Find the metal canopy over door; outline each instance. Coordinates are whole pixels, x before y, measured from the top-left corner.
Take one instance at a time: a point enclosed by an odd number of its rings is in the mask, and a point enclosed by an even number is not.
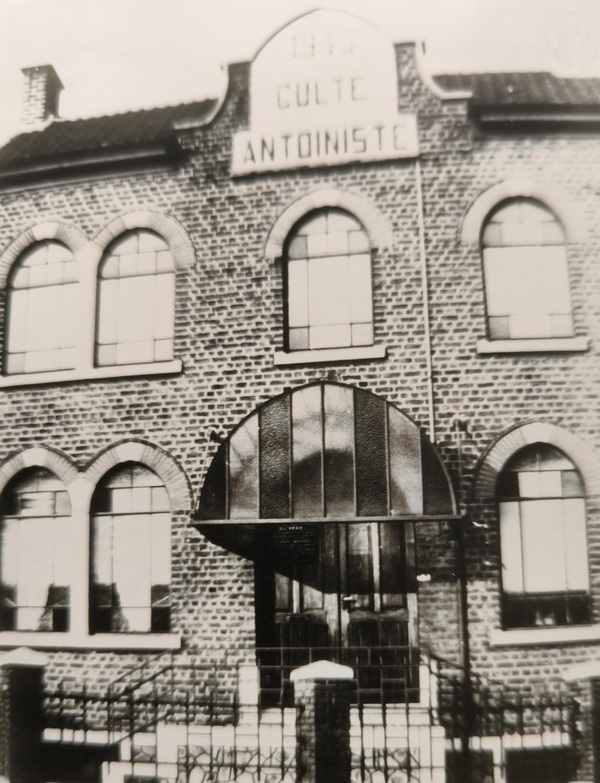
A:
[[[207,473],[197,517],[199,528],[213,540],[256,560],[257,645],[269,651],[261,654],[264,690],[284,688],[290,670],[311,660],[332,658],[353,666],[363,698],[368,701],[404,699],[412,677],[416,642],[416,602],[412,527],[417,520],[456,517],[455,502],[447,474],[435,450],[416,424],[390,403],[364,390],[335,383],[322,382],[295,389],[271,400],[245,419],[221,445]]]

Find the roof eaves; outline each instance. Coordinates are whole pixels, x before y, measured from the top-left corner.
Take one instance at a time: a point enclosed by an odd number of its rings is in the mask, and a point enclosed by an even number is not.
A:
[[[23,177],[30,179],[40,176],[64,173],[82,169],[127,163],[134,164],[153,161],[154,162],[172,160],[175,156],[174,145],[164,144],[147,145],[143,147],[126,147],[110,150],[103,149],[70,156],[56,155],[6,166],[0,169],[0,182],[10,181]]]

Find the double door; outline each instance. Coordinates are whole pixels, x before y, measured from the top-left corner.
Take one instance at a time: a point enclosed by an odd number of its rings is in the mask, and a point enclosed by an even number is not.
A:
[[[257,639],[264,697],[271,700],[286,698],[289,693],[289,674],[293,669],[316,660],[329,659],[351,666],[355,673],[357,699],[366,703],[400,701],[416,697],[416,597],[414,583],[413,545],[410,526],[398,522],[342,523],[315,523],[305,534],[304,547],[278,544],[276,535],[265,541],[265,557],[257,566]]]

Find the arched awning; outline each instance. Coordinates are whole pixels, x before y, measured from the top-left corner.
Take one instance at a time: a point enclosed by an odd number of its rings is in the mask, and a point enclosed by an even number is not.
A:
[[[434,447],[416,424],[392,404],[366,390],[331,382],[318,382],[285,392],[262,405],[239,424],[220,446],[209,468],[202,490],[196,520],[199,526],[215,523],[247,523],[299,521],[352,521],[446,519],[457,516],[455,499],[448,475]]]

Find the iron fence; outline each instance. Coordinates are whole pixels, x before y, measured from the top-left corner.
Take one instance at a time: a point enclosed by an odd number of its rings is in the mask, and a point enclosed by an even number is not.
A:
[[[99,739],[113,750],[105,763],[106,783],[133,783],[138,780],[166,783],[203,783],[234,780],[240,783],[296,783],[299,760],[298,722],[304,707],[294,705],[290,672],[297,667],[326,657],[353,667],[349,738],[351,783],[451,783],[465,780],[504,780],[507,766],[518,762],[518,752],[548,750],[561,754],[572,753],[578,706],[569,693],[547,687],[536,692],[527,692],[475,676],[466,688],[462,671],[450,662],[416,653],[415,648],[336,650],[315,647],[290,651],[270,648],[256,651],[258,667],[248,664],[242,656],[210,658],[205,651],[197,660],[190,654],[165,654],[127,672],[100,694],[66,681],[45,696],[47,726],[55,741],[91,743]]]

